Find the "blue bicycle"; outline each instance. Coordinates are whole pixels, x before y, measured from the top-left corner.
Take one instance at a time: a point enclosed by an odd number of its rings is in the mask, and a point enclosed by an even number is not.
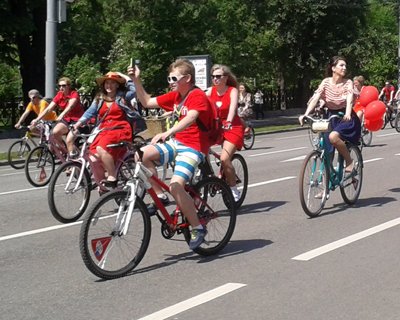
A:
[[[304,211],[309,217],[315,217],[319,215],[324,207],[327,199],[329,199],[330,192],[339,187],[344,202],[350,205],[356,203],[359,197],[362,185],[363,175],[363,161],[360,149],[355,145],[349,142],[346,142],[347,147],[354,162],[354,170],[350,173],[345,172],[344,158],[336,151],[330,152],[327,141],[328,137],[325,133],[330,131],[330,120],[336,117],[342,117],[338,115],[333,115],[328,119],[313,118],[306,115],[306,119],[310,121],[311,125],[311,130],[318,133],[318,138],[316,141],[314,150],[307,155],[302,166],[299,178],[299,191],[301,204]]]

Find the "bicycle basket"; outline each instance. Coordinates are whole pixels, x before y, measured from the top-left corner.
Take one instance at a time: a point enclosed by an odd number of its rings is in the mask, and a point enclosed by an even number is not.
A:
[[[313,132],[329,132],[331,129],[330,122],[325,120],[317,120],[312,123],[311,128]]]
[[[152,137],[155,136],[155,135],[166,131],[166,118],[162,118],[148,117],[150,118],[145,118],[147,129],[149,133]]]

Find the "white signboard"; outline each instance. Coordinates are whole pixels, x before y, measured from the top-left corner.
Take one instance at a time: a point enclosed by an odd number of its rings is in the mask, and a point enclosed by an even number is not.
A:
[[[195,75],[196,80],[196,84],[200,89],[205,90],[211,85],[210,80],[211,59],[209,55],[198,55],[196,56],[183,56],[180,58],[184,58],[190,60],[193,64],[195,68],[196,76]]]

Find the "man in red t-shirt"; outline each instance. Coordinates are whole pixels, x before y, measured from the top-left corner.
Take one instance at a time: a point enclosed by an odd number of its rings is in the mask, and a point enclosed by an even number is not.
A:
[[[384,100],[389,107],[392,112],[394,111],[393,104],[393,100],[395,92],[395,88],[388,80],[387,82],[386,80],[385,85],[382,89],[379,96],[379,99],[384,98]]]
[[[69,125],[76,123],[83,114],[84,110],[81,104],[78,92],[71,89],[71,81],[68,77],[63,77],[58,80],[59,91],[48,106],[41,112],[37,118],[32,121],[33,126],[48,113],[52,111],[58,106],[62,111],[56,119],[58,122],[51,132],[61,145],[63,135],[66,135],[69,131]],[[74,152],[74,141],[73,138],[66,140],[67,148],[70,154]]]
[[[170,191],[180,209],[192,226],[192,234],[189,246],[192,250],[201,245],[206,234],[205,228],[201,225],[192,199],[184,189],[185,185],[191,178],[196,168],[203,160],[209,149],[208,132],[200,129],[198,125],[199,120],[205,127],[209,125],[211,111],[211,106],[205,93],[195,86],[195,67],[188,59],[179,59],[170,65],[167,80],[172,91],[156,97],[151,97],[144,89],[140,79],[140,71],[137,66],[128,68],[128,73],[136,87],[137,96],[144,108],[151,108],[160,107],[167,111],[172,111],[178,120],[177,124],[163,133],[158,134],[152,139],[151,144],[143,148],[143,164],[157,176],[155,163],[162,165],[175,160],[174,172],[170,184]],[[168,203],[168,198],[157,185],[153,184],[153,189],[164,203]],[[153,206],[148,209],[154,214],[157,209]]]

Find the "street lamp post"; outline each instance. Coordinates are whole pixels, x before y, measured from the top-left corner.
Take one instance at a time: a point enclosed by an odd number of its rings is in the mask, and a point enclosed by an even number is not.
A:
[[[66,3],[71,3],[75,0],[47,0],[47,9],[46,32],[46,39],[45,62],[45,96],[49,98],[54,97],[55,93],[56,71],[56,56],[57,34],[57,23],[66,22]]]
[[[57,29],[57,25],[58,21],[56,15],[57,2],[53,0],[47,0],[47,9],[46,32],[46,39],[45,62],[45,96],[49,98],[54,97],[55,92],[56,62],[56,55]]]

